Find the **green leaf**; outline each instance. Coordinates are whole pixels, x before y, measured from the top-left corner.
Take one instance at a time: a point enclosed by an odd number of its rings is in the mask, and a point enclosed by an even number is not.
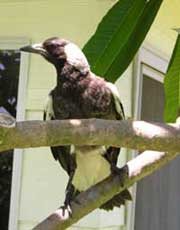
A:
[[[90,63],[92,71],[99,75],[104,77],[113,82],[122,74],[129,65],[145,37],[158,11],[163,0],[121,0],[116,3],[109,11],[102,20],[99,25],[94,35],[93,35],[85,46],[83,50],[87,57]]]
[[[165,96],[166,100],[165,105],[165,112],[164,114],[166,123],[167,122],[174,122],[178,116],[178,114],[180,111],[180,35],[178,35],[177,39],[173,52],[173,54],[170,61],[167,72],[165,76],[164,82]]]

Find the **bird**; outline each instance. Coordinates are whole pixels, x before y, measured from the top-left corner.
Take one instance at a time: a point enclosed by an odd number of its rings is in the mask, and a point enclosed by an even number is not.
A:
[[[21,48],[20,50],[26,52],[39,54],[55,67],[56,70],[57,80],[55,87],[50,91],[44,112],[44,120],[84,119],[95,118],[113,120],[121,120],[125,119],[124,110],[120,98],[119,93],[115,85],[98,76],[92,72],[87,59],[83,52],[77,45],[70,41],[63,38],[55,37],[47,39],[41,43],[26,46]],[[67,146],[55,146],[51,147],[51,151],[55,160],[59,161],[60,165],[67,173],[69,177],[66,189],[64,204],[61,206],[65,212],[66,209],[72,215],[71,207],[71,203],[79,193],[88,189],[94,185],[102,181],[109,176],[117,173],[122,181],[123,176],[128,174],[128,167],[118,168],[117,165],[118,156],[120,152],[120,148],[109,146],[65,145]],[[126,189],[102,205],[100,208],[108,211],[125,204],[125,200],[132,200],[130,192]]]

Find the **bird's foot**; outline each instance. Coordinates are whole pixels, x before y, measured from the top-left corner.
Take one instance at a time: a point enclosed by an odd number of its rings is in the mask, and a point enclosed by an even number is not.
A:
[[[114,165],[111,167],[111,171],[113,175],[118,175],[120,182],[120,184],[123,188],[124,184],[124,180],[127,178],[128,174],[128,167],[127,165],[123,166],[125,167],[119,168],[118,167]]]
[[[72,210],[70,204],[65,204],[59,208],[62,210],[62,214],[63,218],[68,219],[66,218],[72,217]]]

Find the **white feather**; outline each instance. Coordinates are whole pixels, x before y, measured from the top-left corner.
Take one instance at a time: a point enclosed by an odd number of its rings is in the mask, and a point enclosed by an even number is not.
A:
[[[114,100],[115,104],[115,108],[118,114],[119,113],[123,119],[124,116],[121,106],[120,107],[121,102],[119,94],[117,87],[113,84],[109,82],[106,83],[106,84],[109,89],[111,90]]]
[[[89,72],[90,68],[87,60],[85,56],[79,47],[72,43],[67,44],[65,47],[64,46],[66,56],[68,63],[75,67],[77,69],[83,74],[87,74],[85,73]]]
[[[54,116],[53,105],[53,101],[52,96],[53,95],[49,94],[46,101],[44,111],[44,120],[51,120]]]
[[[104,146],[93,147],[87,146],[88,147],[82,146],[83,147],[77,146],[75,146],[76,158],[76,163],[77,167],[73,179],[72,184],[80,191],[84,191],[94,185],[106,178],[110,175],[111,171],[109,162],[101,155],[106,151]]]

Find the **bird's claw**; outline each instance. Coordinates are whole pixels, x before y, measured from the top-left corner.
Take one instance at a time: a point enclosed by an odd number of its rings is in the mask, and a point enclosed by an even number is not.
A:
[[[120,184],[123,188],[124,184],[124,181],[125,179],[128,175],[128,169],[126,165],[124,167],[120,168],[119,168],[116,166],[112,166],[112,174],[114,175],[118,175],[120,182]]]
[[[69,204],[65,204],[59,208],[62,210],[62,214],[63,218],[67,218],[72,217],[72,210]]]

